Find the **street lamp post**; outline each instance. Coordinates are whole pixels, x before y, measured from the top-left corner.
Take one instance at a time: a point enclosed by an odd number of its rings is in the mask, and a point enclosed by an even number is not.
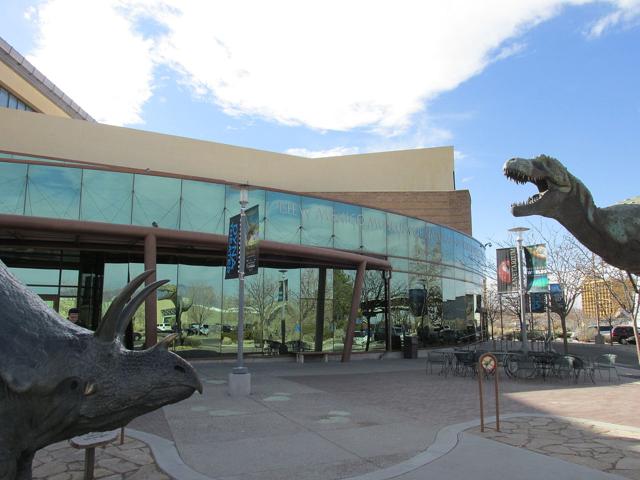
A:
[[[522,233],[529,230],[527,227],[516,227],[508,230],[511,232],[517,234],[516,243],[517,241],[517,259],[518,275],[519,281],[518,281],[520,304],[521,337],[523,345],[523,352],[528,353],[528,346],[527,331],[525,311],[524,283],[524,277],[522,257]]]
[[[251,386],[251,376],[247,367],[244,366],[243,352],[244,342],[244,299],[245,253],[247,226],[245,212],[248,202],[248,190],[244,187],[240,189],[240,207],[239,250],[240,250],[238,270],[239,287],[238,296],[238,315],[237,336],[238,342],[236,367],[234,367],[229,375],[229,391],[232,396],[245,396],[250,394]]]
[[[282,302],[281,315],[281,328],[280,326],[281,334],[281,343],[283,347],[286,343],[286,321],[285,317],[286,313],[286,306],[287,294],[286,287],[285,283],[287,270],[283,269],[278,271],[281,273]]]

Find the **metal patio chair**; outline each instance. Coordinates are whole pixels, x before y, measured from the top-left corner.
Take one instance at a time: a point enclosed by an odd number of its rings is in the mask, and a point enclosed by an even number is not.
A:
[[[615,372],[617,382],[619,383],[620,381],[616,366],[616,362],[617,354],[604,354],[597,357],[594,361],[592,367],[595,372],[596,369],[599,373],[600,378],[602,378],[602,372],[603,370],[608,372],[608,379],[611,383],[611,371]]]

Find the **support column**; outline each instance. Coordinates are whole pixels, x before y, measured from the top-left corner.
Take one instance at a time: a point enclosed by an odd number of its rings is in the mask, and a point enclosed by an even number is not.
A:
[[[316,310],[315,337],[315,346],[314,351],[321,352],[323,348],[324,322],[326,290],[326,268],[324,267],[319,268],[318,284],[318,288]]]
[[[392,351],[392,346],[391,315],[391,272],[384,272],[385,300],[385,314],[384,318],[385,324],[385,351]]]
[[[157,343],[157,298],[155,291],[147,297],[145,301],[145,347],[149,348]],[[155,235],[150,234],[145,237],[144,248],[144,264],[145,270],[156,270],[157,264],[157,244]],[[146,286],[156,281],[156,274],[155,272],[144,281]]]
[[[346,332],[342,358],[343,363],[349,362],[352,349],[352,345],[355,328],[355,324],[360,303],[366,268],[366,261],[362,261],[358,266],[357,272],[355,280],[350,314]]]

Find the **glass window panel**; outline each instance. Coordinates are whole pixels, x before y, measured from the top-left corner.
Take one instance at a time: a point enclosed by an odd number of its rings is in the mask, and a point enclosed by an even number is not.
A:
[[[218,184],[187,180],[183,180],[182,191],[182,201],[180,219],[180,229],[183,230],[222,234],[224,233],[225,186]]]
[[[24,205],[27,176],[27,165],[23,164],[4,163],[0,163],[0,212],[11,214],[24,214]]]
[[[265,233],[267,239],[280,242],[296,244],[300,243],[301,220],[300,205],[300,196],[268,191],[266,195],[267,203]]]
[[[80,169],[55,167],[38,165],[30,165],[28,172],[28,180],[26,206],[26,215],[54,218],[79,219],[80,193],[80,188],[82,172]]]
[[[92,170],[85,170],[83,174],[82,183],[81,220],[85,220],[121,224],[131,224],[133,174]]]
[[[132,222],[134,225],[151,226],[155,224],[162,228],[178,229],[181,185],[180,179],[136,174],[134,178],[134,194]]]
[[[424,221],[416,219],[408,218],[408,230],[409,252],[409,257],[416,259],[426,260],[427,256],[426,247],[427,227],[427,223]]]
[[[56,294],[57,292],[57,287],[59,283],[59,277],[60,273],[59,269],[16,268],[12,267],[10,269],[11,273],[23,283],[27,285],[52,285],[56,286]]]
[[[17,99],[14,95],[10,94],[9,95],[8,104],[8,108],[12,109],[16,109],[17,107],[18,100]]]
[[[442,259],[442,229],[439,225],[427,224],[427,260],[434,262],[440,262]]]
[[[360,226],[362,219],[362,211],[361,207],[335,202],[334,205],[334,247],[339,249],[352,250],[359,250],[361,247]]]
[[[362,241],[363,249],[370,252],[385,254],[387,253],[387,236],[386,213],[381,211],[362,207]]]
[[[0,107],[5,107],[5,109],[8,105],[9,93],[4,89],[0,87]]]
[[[79,273],[78,270],[62,270],[61,275],[61,285],[70,286],[78,286],[78,277]]]
[[[389,213],[387,215],[387,245],[389,254],[394,256],[405,257],[409,257],[408,242],[408,221],[407,217]]]
[[[184,343],[184,348],[214,351],[218,352],[220,348],[222,308],[222,267],[217,267],[186,265],[180,264],[178,268],[178,275],[179,281],[178,292],[191,306],[183,313],[182,326],[188,338]]]
[[[332,318],[333,344],[333,350],[338,351],[342,350],[344,346],[344,340],[350,312],[355,276],[355,272],[351,270],[343,270],[335,269],[333,272],[333,297]]]
[[[309,197],[301,196],[302,224],[302,236],[301,240],[303,244],[326,247],[333,247],[333,202]]]
[[[453,233],[450,229],[442,228],[442,262],[447,264],[454,265],[454,242]]]

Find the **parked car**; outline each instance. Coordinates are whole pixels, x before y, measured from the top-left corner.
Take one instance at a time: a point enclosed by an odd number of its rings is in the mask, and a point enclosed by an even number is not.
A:
[[[618,342],[622,344],[630,337],[634,337],[633,329],[633,325],[620,325],[612,327],[614,328],[611,331],[611,337],[612,341]]]
[[[163,323],[157,324],[157,331],[163,333],[168,333],[172,332],[173,329],[170,323],[165,323],[167,322]]]
[[[622,341],[622,343],[627,344],[634,344],[635,346],[636,340],[635,336],[631,335],[633,336],[628,337]]]
[[[365,331],[355,331],[354,334],[353,345],[359,346],[363,347],[366,346],[367,336],[367,332]]]
[[[187,334],[190,335],[208,335],[209,331],[209,326],[208,324],[204,324],[192,323],[187,329]]]

